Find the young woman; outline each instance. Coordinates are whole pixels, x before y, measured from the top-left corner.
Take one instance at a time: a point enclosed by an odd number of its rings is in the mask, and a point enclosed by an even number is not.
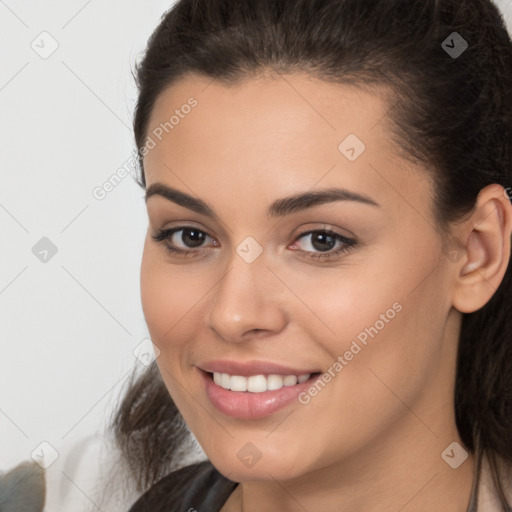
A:
[[[143,494],[129,511],[320,511],[331,512],[510,511],[512,446],[512,313],[511,309],[512,157],[512,43],[498,8],[489,0],[180,0],[164,15],[137,70],[139,94],[134,126],[149,220],[141,271],[142,305],[158,358],[145,374],[134,380],[114,420],[116,437]],[[180,467],[187,439],[197,440],[209,459]]]

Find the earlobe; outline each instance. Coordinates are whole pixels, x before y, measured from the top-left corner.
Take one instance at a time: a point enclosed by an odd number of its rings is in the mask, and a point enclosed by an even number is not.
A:
[[[491,298],[498,288],[505,274],[510,258],[510,254],[512,223],[512,206],[502,186],[494,184],[486,187],[480,191],[475,208],[471,217],[465,223],[466,228],[465,245],[466,256],[460,260],[457,272],[453,306],[462,313],[472,313],[483,307]]]

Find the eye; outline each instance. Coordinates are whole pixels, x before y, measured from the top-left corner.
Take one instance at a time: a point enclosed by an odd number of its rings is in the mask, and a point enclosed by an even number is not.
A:
[[[294,248],[291,250],[298,250],[303,253],[306,253],[306,258],[321,260],[328,260],[339,256],[355,247],[358,242],[333,231],[323,229],[321,230],[311,230],[300,235],[293,244],[295,247],[299,241],[308,240],[302,244],[302,248]],[[213,245],[218,246],[218,242],[204,231],[192,226],[182,226],[175,228],[158,230],[152,237],[156,242],[164,243],[165,250],[170,254],[177,257],[194,257],[204,249],[204,242],[209,239],[213,241]],[[337,250],[332,250],[337,246]]]
[[[205,232],[192,226],[184,227],[158,230],[152,237],[156,242],[165,242],[164,246],[168,252],[174,255],[183,257],[192,256],[198,252],[198,249],[202,249],[202,245],[209,237],[216,244],[218,243],[209,235]]]
[[[306,257],[314,259],[330,259],[340,255],[352,249],[356,246],[357,242],[340,234],[330,230],[311,230],[299,236],[294,244],[296,245],[297,241],[308,240],[302,244],[303,248],[299,250],[303,252],[310,253]],[[336,250],[333,250],[337,244],[342,244]],[[315,251],[320,251],[317,253],[313,252]]]

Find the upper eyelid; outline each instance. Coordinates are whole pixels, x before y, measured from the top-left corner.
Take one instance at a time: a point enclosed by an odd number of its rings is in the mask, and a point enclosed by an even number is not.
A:
[[[183,230],[192,229],[196,229],[199,231],[204,233],[212,238],[216,238],[212,235],[211,235],[209,230],[197,225],[192,224],[181,224],[176,226],[172,226],[155,229],[156,233],[175,233]]]

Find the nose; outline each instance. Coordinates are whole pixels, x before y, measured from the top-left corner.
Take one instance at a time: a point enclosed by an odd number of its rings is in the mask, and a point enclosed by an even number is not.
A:
[[[248,263],[234,251],[228,269],[212,292],[213,299],[209,313],[209,327],[219,336],[226,341],[233,342],[239,342],[265,334],[276,334],[285,328],[287,323],[287,316],[284,307],[284,293],[283,286],[267,266],[263,254],[251,263]]]

